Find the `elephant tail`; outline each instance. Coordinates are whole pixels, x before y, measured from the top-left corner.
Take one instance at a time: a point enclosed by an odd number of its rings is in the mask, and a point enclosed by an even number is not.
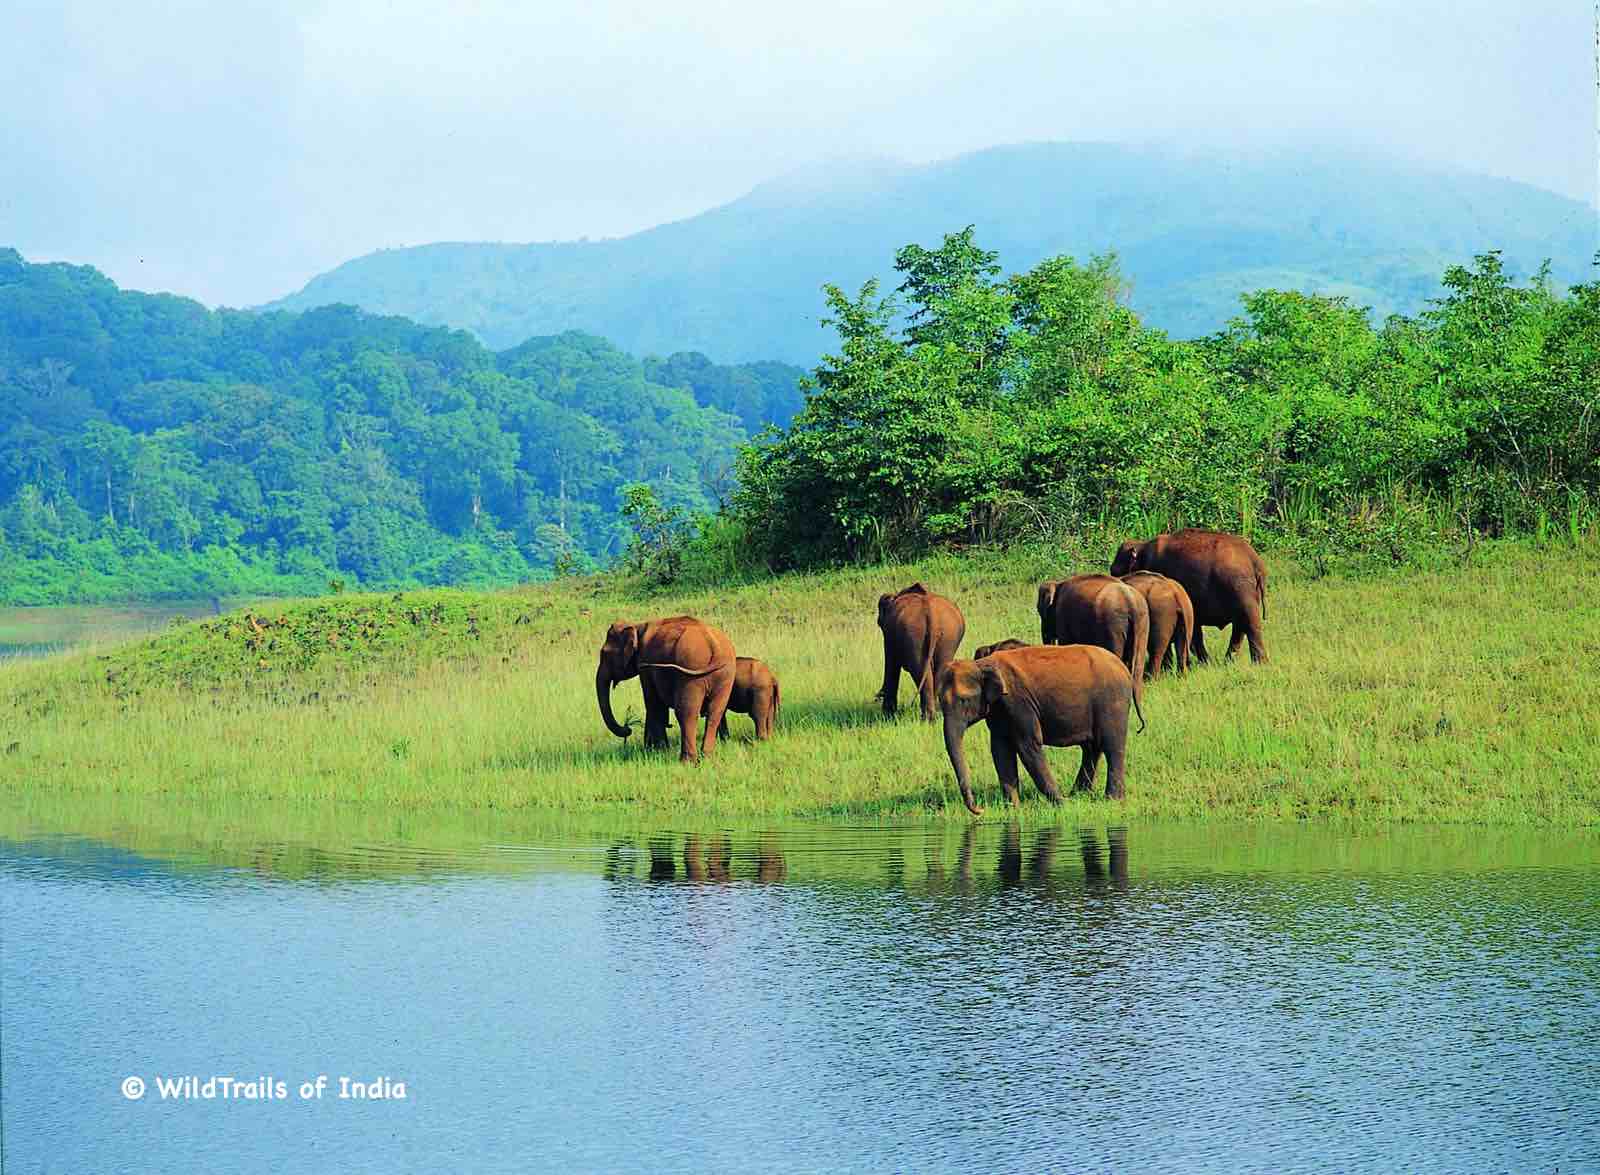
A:
[[[1139,702],[1138,691],[1134,691],[1132,698],[1133,705],[1140,724],[1138,729],[1138,733],[1143,733],[1146,728],[1147,724]]]
[[[696,670],[670,662],[639,662],[640,668],[660,668],[675,671],[689,677],[700,677],[709,675],[726,667],[728,663],[724,662],[714,664],[703,669]]]
[[[1263,620],[1267,618],[1266,588],[1267,572],[1265,566],[1258,560],[1255,569],[1255,583],[1258,602]]]
[[[1191,614],[1180,605],[1177,609],[1177,627],[1178,640],[1173,643],[1174,657],[1174,669],[1181,669],[1183,665],[1183,651],[1191,649],[1193,637]],[[1163,653],[1163,662],[1166,654]]]
[[[926,620],[919,662],[921,668],[918,681],[919,692],[932,683],[934,646],[935,642],[935,625],[931,612],[926,616]]]

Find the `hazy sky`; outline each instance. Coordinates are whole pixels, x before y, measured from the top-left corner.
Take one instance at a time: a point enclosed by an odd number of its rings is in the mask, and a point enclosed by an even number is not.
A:
[[[250,305],[288,292],[334,264],[376,248],[445,240],[535,240],[623,234],[730,200],[764,179],[820,159],[871,153],[918,162],[1000,143],[1051,138],[1267,146],[1296,137],[1364,147],[1520,180],[1593,202],[1596,182],[1593,4],[1588,0],[1100,0],[952,2],[575,0],[566,3],[379,0],[313,2],[0,0],[0,241],[34,258],[92,263],[128,287],[181,291],[210,303]]]

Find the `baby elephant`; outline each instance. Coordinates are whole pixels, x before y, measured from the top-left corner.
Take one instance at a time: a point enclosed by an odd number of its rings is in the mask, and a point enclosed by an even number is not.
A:
[[[779,683],[774,673],[763,661],[741,656],[736,659],[736,669],[733,687],[727,706],[727,712],[749,713],[755,723],[757,739],[764,740],[770,738],[779,706]],[[727,719],[724,714],[718,733],[719,738],[728,738]]]
[[[1106,797],[1120,799],[1124,794],[1124,764],[1130,707],[1142,720],[1130,672],[1118,657],[1101,647],[1080,645],[1027,647],[999,652],[979,661],[956,660],[940,676],[938,687],[947,750],[966,806],[975,816],[983,811],[975,802],[962,740],[969,724],[983,719],[989,726],[991,754],[1005,795],[1012,805],[1020,804],[1017,763],[1019,757],[1041,792],[1053,803],[1060,803],[1060,793],[1044,755],[1044,746],[1082,746],[1083,756],[1074,791],[1090,789],[1103,753],[1107,762]]]
[[[973,660],[981,660],[993,653],[1028,647],[1023,641],[1013,638],[1009,638],[994,644],[979,646],[973,654]]]

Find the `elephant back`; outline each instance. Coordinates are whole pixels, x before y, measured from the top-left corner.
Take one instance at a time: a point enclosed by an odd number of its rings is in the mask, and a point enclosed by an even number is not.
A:
[[[695,617],[686,615],[661,619],[647,626],[642,643],[639,660],[641,667],[669,668],[696,674],[711,673],[723,670],[734,671],[737,659],[733,644],[727,634]]]

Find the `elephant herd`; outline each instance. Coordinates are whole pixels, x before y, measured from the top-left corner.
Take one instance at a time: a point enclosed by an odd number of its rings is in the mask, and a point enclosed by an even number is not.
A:
[[[1045,746],[1081,746],[1084,754],[1073,790],[1089,790],[1104,756],[1109,799],[1124,796],[1125,755],[1130,709],[1143,724],[1144,679],[1159,675],[1169,654],[1176,672],[1208,658],[1202,628],[1232,626],[1229,657],[1247,642],[1253,661],[1265,661],[1266,568],[1256,550],[1240,535],[1188,529],[1121,544],[1108,574],[1083,574],[1039,585],[1040,645],[1009,639],[977,648],[971,661],[955,658],[967,628],[958,606],[919,583],[880,597],[877,610],[884,651],[883,712],[894,715],[902,672],[914,681],[926,721],[942,714],[947,752],[968,810],[978,815],[962,739],[970,724],[984,720],[989,726],[991,754],[1005,796],[1013,805],[1020,802],[1018,760],[1047,799],[1058,804],[1061,794],[1042,751]],[[617,683],[638,676],[644,696],[646,747],[665,746],[669,713],[679,722],[683,761],[711,754],[730,710],[752,716],[759,739],[770,737],[779,706],[778,679],[763,662],[737,655],[727,634],[691,616],[679,616],[640,623],[613,623],[600,650],[595,689],[602,717],[611,733],[627,739],[633,728],[615,720],[608,695]],[[702,716],[706,720],[703,740],[696,746]]]

